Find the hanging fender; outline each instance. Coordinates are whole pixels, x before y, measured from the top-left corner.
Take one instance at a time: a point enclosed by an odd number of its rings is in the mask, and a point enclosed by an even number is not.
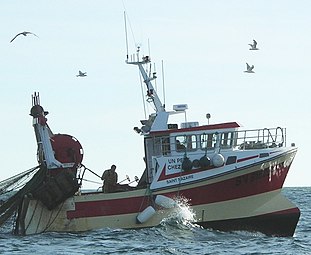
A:
[[[139,213],[136,219],[137,221],[137,223],[142,224],[149,220],[155,213],[156,212],[154,208],[152,206],[148,206],[148,207],[144,209],[141,213]]]

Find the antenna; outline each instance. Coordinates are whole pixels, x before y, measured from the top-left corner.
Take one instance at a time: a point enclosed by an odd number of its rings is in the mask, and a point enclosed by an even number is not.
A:
[[[150,45],[150,41],[148,37],[148,50],[149,58],[151,56]]]
[[[156,78],[156,66],[154,62],[154,67],[153,78],[155,78]],[[157,80],[155,79],[155,85],[156,91],[158,91],[157,84]]]
[[[34,94],[32,96],[32,103],[33,107],[35,105],[40,105],[40,101],[39,92],[34,92]]]
[[[125,10],[124,13],[124,18],[125,28],[125,32],[126,46],[127,55],[126,56],[128,61],[129,56],[128,49],[128,41],[127,30],[126,15]]]
[[[164,75],[164,68],[163,59],[162,62],[162,77],[163,91],[163,107],[165,110],[165,90]]]

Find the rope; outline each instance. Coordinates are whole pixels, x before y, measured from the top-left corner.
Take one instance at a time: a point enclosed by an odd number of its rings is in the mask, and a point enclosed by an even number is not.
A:
[[[83,179],[83,181],[87,181],[88,182],[102,185],[102,183],[90,180],[86,179]]]
[[[81,165],[84,169],[89,171],[93,174],[101,179],[102,177],[93,171],[82,164]]]
[[[43,233],[54,223],[58,216],[61,211],[62,208],[64,204],[64,201],[59,208],[55,216],[53,217],[52,218],[53,214],[52,212],[51,212],[48,222],[46,225],[46,227],[39,233]],[[42,214],[42,211],[41,212]],[[41,216],[40,217],[41,219]],[[39,227],[39,224],[38,225]]]
[[[152,201],[152,205],[154,206],[154,202],[152,198],[152,191],[150,190],[150,186],[148,186],[145,191],[145,193],[143,197],[142,201],[139,208],[139,212],[141,212],[142,207],[144,203],[146,197]]]
[[[35,212],[37,209],[37,208],[39,201],[37,200],[36,202],[35,209],[34,209],[29,221],[28,225],[26,226],[25,227],[25,233],[26,231],[30,225],[31,221],[32,222]]]

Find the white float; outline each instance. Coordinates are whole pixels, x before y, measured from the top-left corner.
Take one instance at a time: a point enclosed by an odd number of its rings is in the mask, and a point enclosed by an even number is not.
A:
[[[142,211],[142,212],[138,214],[137,218],[137,222],[141,224],[146,222],[147,221],[154,215],[156,211],[155,210],[152,206],[148,206],[148,207],[143,210],[145,211]]]
[[[219,154],[217,154],[213,156],[212,161],[212,162],[215,167],[219,167],[223,165],[224,163],[224,159],[223,155]]]
[[[176,202],[171,198],[161,195],[157,195],[155,201],[156,204],[167,209],[168,209],[172,208],[176,206]]]

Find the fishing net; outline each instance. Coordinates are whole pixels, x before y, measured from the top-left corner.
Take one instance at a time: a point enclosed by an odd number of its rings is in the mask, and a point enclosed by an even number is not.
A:
[[[9,178],[5,180],[0,182],[0,224],[0,228],[14,213],[18,208],[25,195],[38,187],[43,181],[46,175],[46,167],[37,166],[24,172]]]

